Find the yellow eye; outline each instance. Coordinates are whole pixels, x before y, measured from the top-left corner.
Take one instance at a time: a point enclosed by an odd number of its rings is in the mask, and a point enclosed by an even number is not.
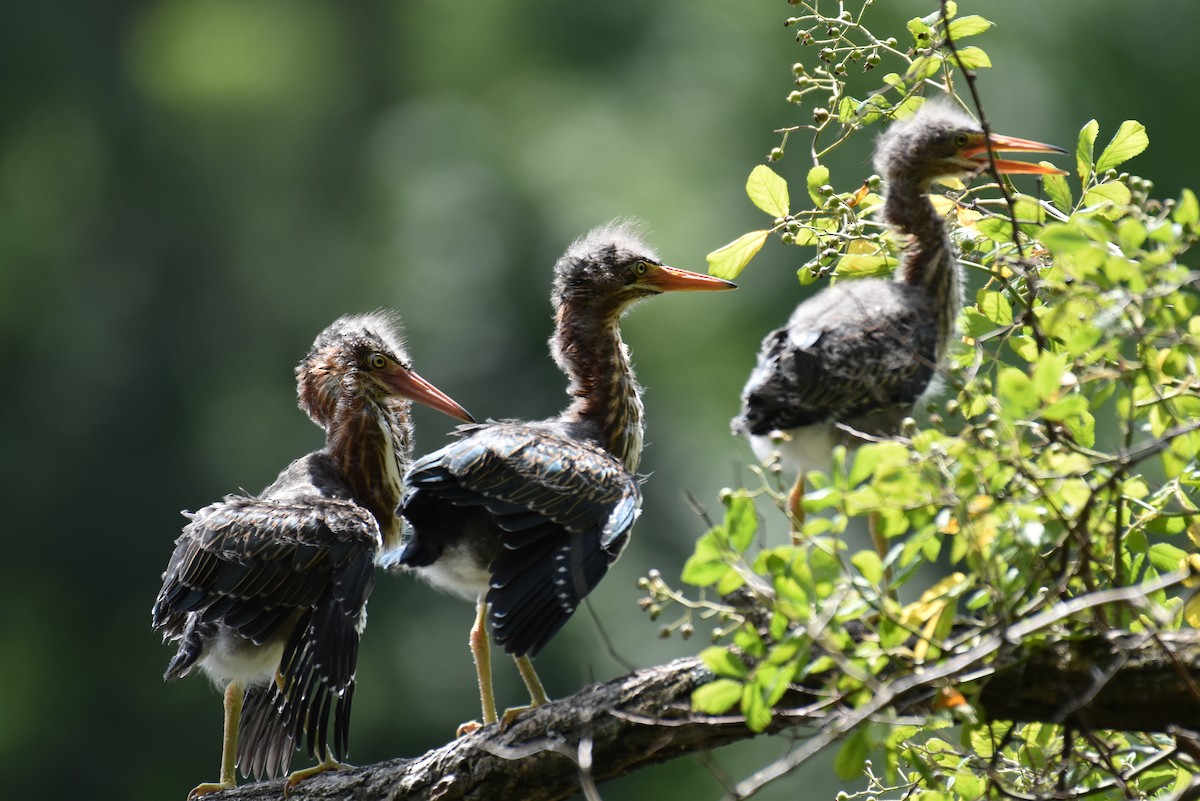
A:
[[[954,141],[956,148],[962,148],[967,146],[970,142],[970,136],[965,132],[960,132],[955,135]]]
[[[375,353],[369,357],[368,363],[371,368],[377,370],[382,370],[388,365],[388,359],[383,354]]]
[[[639,260],[635,266],[635,271],[637,276],[644,276],[649,268],[649,264],[643,260]]]

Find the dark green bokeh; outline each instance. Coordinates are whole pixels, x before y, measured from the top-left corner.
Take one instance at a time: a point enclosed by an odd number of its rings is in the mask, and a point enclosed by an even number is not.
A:
[[[292,368],[320,329],[339,314],[388,306],[404,316],[417,369],[480,416],[547,416],[565,404],[564,382],[546,355],[548,269],[570,239],[615,216],[641,217],[667,263],[703,271],[705,253],[762,222],[740,189],[751,167],[778,141],[770,130],[802,119],[786,102],[791,62],[815,59],[782,26],[786,3],[725,0],[617,0],[587,5],[530,0],[489,3],[202,0],[102,4],[62,0],[9,7],[0,36],[0,331],[6,351],[3,604],[0,618],[0,769],[10,798],[180,799],[193,784],[217,777],[220,697],[199,677],[167,685],[159,679],[170,653],[149,630],[149,608],[185,510],[240,488],[257,491],[289,460],[320,445],[320,435],[295,407]],[[698,650],[703,644],[662,640],[636,605],[635,579],[653,566],[674,577],[703,524],[685,503],[685,491],[714,508],[717,489],[740,480],[749,451],[726,432],[761,334],[784,318],[800,294],[793,273],[807,254],[770,243],[733,294],[658,299],[628,317],[625,331],[647,394],[646,506],[631,548],[592,598],[618,656],[639,667]],[[1192,43],[1200,7],[1160,4],[1154,10],[1117,2],[962,3],[962,12],[989,15],[999,26],[979,41],[996,65],[980,81],[996,129],[1072,146],[1079,127],[1095,116],[1103,143],[1127,117],[1147,124],[1152,148],[1129,167],[1156,181],[1160,197],[1197,183],[1188,153],[1196,123]],[[407,579],[382,577],[372,600],[353,726],[353,757],[363,763],[435,748],[478,710],[466,638],[472,608]],[[584,611],[538,659],[554,697],[623,672]],[[696,760],[683,760],[604,789],[614,798],[715,797],[720,785]],[[869,172],[869,137],[862,135],[831,159],[839,189],[850,189]],[[933,0],[887,3],[866,21],[879,34],[903,37],[905,18],[934,10]],[[784,743],[762,743],[718,755],[736,777],[777,755]],[[437,447],[451,421],[418,409],[418,451]],[[500,703],[520,703],[523,691],[509,663],[497,664]],[[799,147],[776,168],[797,181],[808,165]],[[795,797],[786,781],[763,798]]]

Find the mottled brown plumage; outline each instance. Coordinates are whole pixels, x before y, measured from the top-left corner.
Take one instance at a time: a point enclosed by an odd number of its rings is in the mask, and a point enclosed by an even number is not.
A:
[[[231,495],[192,514],[176,544],[152,612],[154,628],[179,646],[165,676],[177,679],[198,666],[226,691],[226,733],[221,782],[197,786],[192,796],[233,786],[234,754],[244,776],[273,776],[287,770],[294,747],[301,745],[327,768],[345,757],[359,641],[377,553],[399,541],[401,528],[395,512],[411,450],[410,400],[420,402],[463,420],[471,420],[464,409],[412,372],[390,314],[343,317],[323,331],[296,370],[300,406],[326,431],[326,447],[294,461],[258,496]]]
[[[471,639],[480,684],[484,723],[495,722],[485,620],[488,613],[497,640],[517,661],[535,704],[546,699],[529,660],[558,632],[624,548],[642,500],[635,473],[642,448],[643,410],[639,391],[619,328],[620,315],[638,300],[666,291],[734,288],[729,282],[664,266],[629,226],[615,224],[596,229],[570,247],[555,266],[552,296],[556,329],[549,343],[555,360],[569,378],[572,403],[561,415],[539,422],[507,421],[460,427],[460,439],[415,462],[407,477],[403,512],[414,528],[412,537],[392,562],[418,570],[433,584],[477,601],[477,621]]]

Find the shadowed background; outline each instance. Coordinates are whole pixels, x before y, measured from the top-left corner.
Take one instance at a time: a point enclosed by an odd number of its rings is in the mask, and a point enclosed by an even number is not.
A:
[[[165,685],[159,677],[171,653],[149,629],[149,609],[185,510],[242,488],[256,493],[290,460],[321,445],[321,435],[296,408],[292,369],[319,330],[342,313],[385,307],[401,311],[417,370],[481,418],[550,415],[566,404],[565,381],[547,357],[549,268],[572,238],[617,215],[642,218],[665,263],[704,271],[704,254],[764,221],[741,192],[746,176],[778,140],[771,129],[801,122],[809,112],[786,105],[792,61],[816,62],[782,25],[786,3],[672,0],[579,4],[516,0],[487,4],[217,0],[98,3],[52,0],[9,6],[0,16],[0,330],[6,362],[0,629],[0,771],[13,798],[180,799],[196,783],[217,778],[220,696],[201,677]],[[583,609],[537,660],[552,697],[566,696],[584,683],[699,650],[705,643],[663,639],[637,605],[636,578],[656,566],[672,581],[704,526],[684,500],[689,491],[718,516],[717,490],[744,479],[748,449],[727,432],[762,333],[781,322],[801,295],[793,273],[812,253],[770,243],[732,294],[657,298],[626,319],[625,336],[647,395],[646,503],[630,548],[592,597],[618,660]],[[960,14],[981,13],[999,24],[978,41],[998,68],[981,73],[981,90],[996,129],[1073,147],[1080,126],[1098,117],[1101,146],[1127,117],[1147,124],[1152,148],[1129,166],[1169,198],[1196,178],[1177,162],[1197,126],[1189,36],[1200,23],[1200,6],[1138,11],[1119,1],[983,4],[963,0]],[[352,760],[361,763],[418,754],[442,743],[479,710],[466,638],[472,607],[406,578],[380,576],[370,607],[352,729]],[[601,788],[610,798],[716,797],[721,785],[698,761],[686,759]],[[870,136],[858,136],[829,160],[838,190],[853,189],[869,172]],[[864,22],[879,35],[905,39],[904,20],[936,9],[933,0],[903,0],[872,11]],[[786,742],[747,743],[716,757],[736,777],[775,757]],[[417,408],[417,454],[442,444],[450,420]],[[523,703],[523,689],[509,660],[496,661],[499,704]],[[777,170],[799,186],[809,165],[799,138]],[[798,779],[771,789],[762,798],[795,797]],[[832,778],[813,767],[805,787]]]

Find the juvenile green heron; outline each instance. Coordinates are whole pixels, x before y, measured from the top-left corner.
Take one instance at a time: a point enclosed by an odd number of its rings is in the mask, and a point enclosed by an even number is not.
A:
[[[866,279],[839,282],[798,304],[786,325],[767,334],[743,392],[741,413],[731,422],[734,434],[746,433],[758,458],[766,463],[777,453],[783,465],[798,476],[788,501],[798,529],[803,519],[802,501],[805,471],[828,470],[834,445],[861,443],[860,435],[891,436],[933,384],[933,377],[943,364],[963,302],[961,268],[942,219],[927,196],[933,181],[943,177],[973,175],[988,167],[988,144],[993,151],[1064,152],[1061,148],[1029,140],[984,133],[973,119],[949,105],[929,101],[909,120],[892,125],[878,141],[873,165],[887,183],[884,217],[909,242],[894,280]],[[996,158],[994,167],[1002,173],[1065,174],[1053,167]]]
[[[643,406],[619,325],[620,316],[638,300],[667,291],[733,289],[733,283],[663,265],[630,226],[614,223],[594,230],[571,245],[555,266],[552,296],[556,327],[549,344],[555,361],[570,379],[571,405],[557,417],[535,422],[506,421],[459,427],[460,439],[414,462],[406,478],[402,512],[413,527],[413,535],[389,563],[418,569],[429,582],[477,602],[477,615],[469,640],[478,673],[484,725],[498,720],[492,685],[487,627],[489,619],[497,641],[516,661],[535,707],[547,698],[530,661],[570,618],[583,598],[597,585],[626,544],[642,502],[636,472],[643,439]]]
[[[237,765],[245,776],[270,777],[287,772],[294,747],[304,744],[319,766],[290,775],[287,788],[315,772],[338,767],[345,757],[359,639],[372,586],[374,560],[381,551],[398,546],[403,531],[395,512],[411,453],[410,401],[416,401],[463,421],[473,420],[461,406],[412,371],[392,315],[378,313],[340,318],[320,334],[296,371],[300,407],[326,432],[326,447],[292,462],[259,496],[231,495],[192,514],[175,545],[153,611],[153,627],[180,645],[164,677],[179,678],[198,666],[224,691],[225,721],[220,781],[198,785],[188,798],[235,786]],[[332,747],[328,735],[330,712],[333,716]]]

